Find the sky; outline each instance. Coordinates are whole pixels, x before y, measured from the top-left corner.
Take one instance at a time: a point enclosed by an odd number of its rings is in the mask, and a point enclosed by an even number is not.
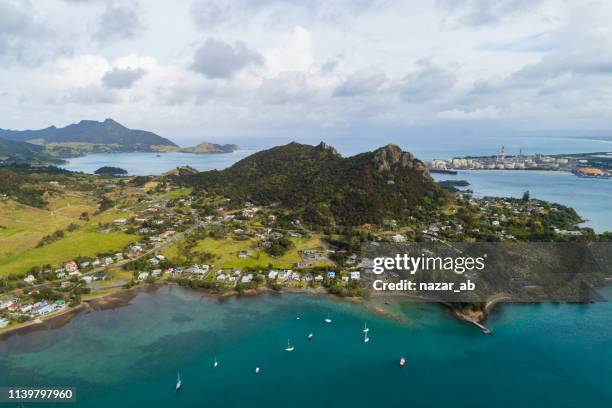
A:
[[[150,130],[185,145],[204,140],[229,142],[251,137],[291,138],[310,137],[376,138],[382,135],[426,135],[511,132],[612,133],[612,1],[504,0],[396,0],[122,0],[0,0],[0,128],[29,129],[68,125],[83,119],[103,120],[110,117],[129,127]]]

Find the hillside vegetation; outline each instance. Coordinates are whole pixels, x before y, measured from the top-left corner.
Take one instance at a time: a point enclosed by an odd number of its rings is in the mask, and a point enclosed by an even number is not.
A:
[[[323,143],[316,146],[303,145],[295,142],[256,153],[221,171],[211,171],[175,177],[176,182],[241,201],[248,201],[262,205],[278,204],[294,211],[306,221],[323,225],[334,223],[345,225],[358,225],[368,223],[381,223],[385,219],[404,219],[424,209],[436,207],[444,201],[447,195],[427,173],[423,163],[394,145],[388,145],[375,151],[344,158],[331,147]]]

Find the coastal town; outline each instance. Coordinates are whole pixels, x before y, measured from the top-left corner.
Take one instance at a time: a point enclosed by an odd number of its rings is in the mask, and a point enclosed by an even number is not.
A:
[[[456,170],[534,170],[571,172],[580,177],[593,178],[607,178],[612,177],[612,152],[604,152],[581,154],[547,155],[538,154],[524,155],[521,150],[515,155],[507,155],[503,145],[496,155],[488,156],[460,157],[448,159],[436,159],[428,162],[428,167],[431,173],[445,173],[456,174]]]
[[[207,291],[220,296],[255,293],[259,291],[301,291],[349,296],[361,296],[363,274],[371,274],[371,260],[361,257],[360,248],[364,242],[455,242],[475,240],[496,241],[519,241],[540,238],[564,241],[592,237],[592,230],[578,227],[580,220],[572,209],[528,198],[476,198],[464,192],[455,192],[455,205],[447,210],[428,213],[421,218],[413,217],[407,222],[390,219],[380,225],[349,229],[338,227],[325,230],[314,229],[278,208],[235,202],[223,197],[199,193],[187,188],[180,188],[163,179],[151,181],[135,189],[130,178],[99,179],[107,193],[102,201],[106,222],[97,223],[95,229],[100,235],[123,234],[133,238],[121,248],[88,256],[65,255],[65,260],[57,264],[43,262],[24,271],[16,270],[3,277],[0,298],[0,330],[39,323],[45,318],[63,313],[93,298],[134,286],[158,283],[174,284]]]

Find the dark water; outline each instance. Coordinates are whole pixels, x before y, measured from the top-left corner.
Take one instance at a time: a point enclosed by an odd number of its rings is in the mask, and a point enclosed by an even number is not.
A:
[[[360,306],[327,299],[298,295],[266,296],[218,301],[182,289],[165,287],[153,293],[138,295],[127,308],[81,314],[61,329],[12,337],[0,344],[0,382],[4,385],[58,385],[77,387],[79,407],[141,406],[152,407],[206,407],[281,406],[285,407],[390,406],[437,407],[441,406],[476,407],[597,407],[612,406],[610,370],[612,363],[612,304],[573,305],[553,304],[502,307],[489,322],[495,333],[489,337],[450,318],[442,308],[422,303],[396,307],[407,321],[399,322],[373,315]],[[367,320],[371,341],[365,345],[361,330]],[[178,370],[184,386],[177,395],[174,390]],[[291,354],[283,351],[289,337],[296,348]],[[407,359],[407,367],[400,369],[397,362],[402,355]],[[329,313],[334,322],[327,326],[322,320]],[[315,333],[312,342],[305,338],[309,332]],[[259,376],[253,372],[256,366],[262,367]],[[211,366],[215,355],[220,366]]]

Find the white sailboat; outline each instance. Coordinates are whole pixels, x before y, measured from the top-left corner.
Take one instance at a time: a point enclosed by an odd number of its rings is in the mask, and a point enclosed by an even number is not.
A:
[[[325,323],[329,324],[333,322],[332,321],[330,317],[329,312],[326,319],[325,317]]]
[[[293,352],[294,350],[294,346],[291,345],[289,340],[288,338],[288,343],[286,349],[285,347],[285,351],[289,352]]]
[[[217,368],[216,367],[218,366],[218,362],[216,358],[216,355],[214,358],[213,367]]]
[[[368,336],[367,332],[364,332],[364,343],[368,343],[370,339]]]
[[[369,328],[367,327],[367,323],[364,323],[364,329],[362,330],[364,333],[368,333],[369,332]]]
[[[180,373],[177,372],[177,379],[175,391],[177,391],[181,388],[182,384],[182,382],[180,377]]]
[[[255,373],[258,374],[260,373],[260,367],[256,367],[255,369]]]
[[[309,333],[307,337],[308,340],[311,340],[312,339],[314,335],[313,333]]]

